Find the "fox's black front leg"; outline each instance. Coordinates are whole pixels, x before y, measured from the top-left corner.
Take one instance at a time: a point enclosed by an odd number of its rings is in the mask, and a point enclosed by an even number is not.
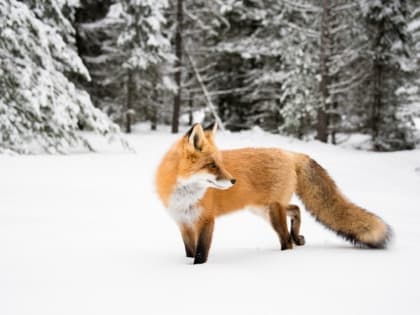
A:
[[[194,264],[201,264],[206,262],[208,257],[209,250],[211,245],[213,231],[214,229],[214,218],[207,218],[205,219],[201,219],[199,223],[198,234],[198,240],[195,252]]]

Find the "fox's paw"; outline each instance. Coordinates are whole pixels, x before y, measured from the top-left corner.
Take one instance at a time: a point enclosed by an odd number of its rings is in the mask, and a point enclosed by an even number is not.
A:
[[[286,242],[282,242],[281,245],[281,250],[284,250],[293,249],[293,242],[290,240]]]
[[[305,245],[305,237],[303,235],[299,235],[293,238],[295,244],[299,246]]]
[[[185,254],[186,252],[186,257],[190,258],[194,258],[195,256],[195,252],[192,250],[186,247]]]
[[[194,260],[194,264],[202,264],[206,262],[207,260],[205,256],[200,253],[197,253],[195,256]]]

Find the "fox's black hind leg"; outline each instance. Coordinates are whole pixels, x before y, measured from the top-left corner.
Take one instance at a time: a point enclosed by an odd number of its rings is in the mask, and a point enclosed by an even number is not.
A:
[[[291,223],[290,234],[293,241],[296,245],[300,246],[305,244],[305,239],[303,235],[299,235],[301,220],[300,208],[298,206],[294,205],[288,205],[287,210],[287,214],[291,219]]]

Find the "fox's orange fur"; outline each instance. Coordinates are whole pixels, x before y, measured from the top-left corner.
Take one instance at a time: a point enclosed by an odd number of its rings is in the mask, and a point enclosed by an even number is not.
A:
[[[249,207],[256,209],[269,220],[279,236],[283,250],[292,248],[292,242],[302,246],[305,240],[299,235],[300,219],[299,207],[288,205],[294,193],[298,195],[309,212],[319,221],[353,243],[374,248],[384,248],[390,236],[390,229],[382,219],[354,204],[341,194],[334,182],[319,164],[306,155],[273,148],[248,148],[233,150],[219,151],[214,143],[215,124],[211,130],[203,130],[200,124],[196,124],[188,133],[175,143],[163,159],[158,170],[156,179],[159,196],[180,227],[185,246],[187,256],[195,258],[194,263],[202,263],[206,261],[211,241],[215,217]],[[292,226],[290,234],[287,230],[287,215],[292,216]]]

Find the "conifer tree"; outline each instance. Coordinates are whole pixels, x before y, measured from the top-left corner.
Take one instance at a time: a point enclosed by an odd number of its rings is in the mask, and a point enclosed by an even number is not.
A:
[[[397,95],[400,101],[400,108],[399,115],[405,116],[406,122],[420,117],[420,1],[416,0],[412,0],[410,3],[410,20],[408,26],[408,30],[412,40],[413,48],[411,58],[403,59],[403,67],[411,71],[411,75],[404,81],[401,87],[397,89]],[[418,142],[418,138],[413,140]],[[414,129],[414,124],[412,124],[413,128]]]
[[[368,43],[366,53],[367,57],[364,66],[368,74],[363,86],[363,92],[368,102],[369,118],[368,125],[372,139],[373,150],[384,151],[408,149],[414,148],[413,127],[411,118],[404,114],[397,91],[404,82],[409,77],[411,69],[404,66],[404,59],[410,58],[411,51],[409,34],[407,30],[408,16],[408,10],[406,1],[394,0],[383,0],[379,1],[359,1],[365,20],[368,37]]]
[[[89,74],[78,55],[75,48],[74,29],[62,10],[66,3],[61,1],[61,7],[54,1],[27,1],[1,0],[0,5],[0,81],[0,149],[24,153],[29,153],[34,143],[50,152],[63,152],[68,146],[82,143],[87,146],[90,144],[78,132],[81,126],[102,134],[116,133],[118,129],[103,113],[92,105],[89,95],[70,79],[78,75],[89,81]]]
[[[164,27],[166,20],[163,13],[168,4],[166,0],[153,1],[143,0],[120,0],[108,5],[105,15],[93,20],[80,18],[78,26],[83,49],[82,54],[95,82],[90,90],[95,96],[94,100],[96,105],[106,111],[114,120],[124,127],[126,132],[131,132],[133,123],[142,120],[150,120],[152,129],[156,128],[158,117],[165,109],[163,105],[167,102],[167,97],[174,91],[174,85],[170,77],[170,68],[174,59],[171,49],[169,40]],[[98,7],[99,3],[87,1],[84,8],[88,13],[90,9],[90,4]]]

